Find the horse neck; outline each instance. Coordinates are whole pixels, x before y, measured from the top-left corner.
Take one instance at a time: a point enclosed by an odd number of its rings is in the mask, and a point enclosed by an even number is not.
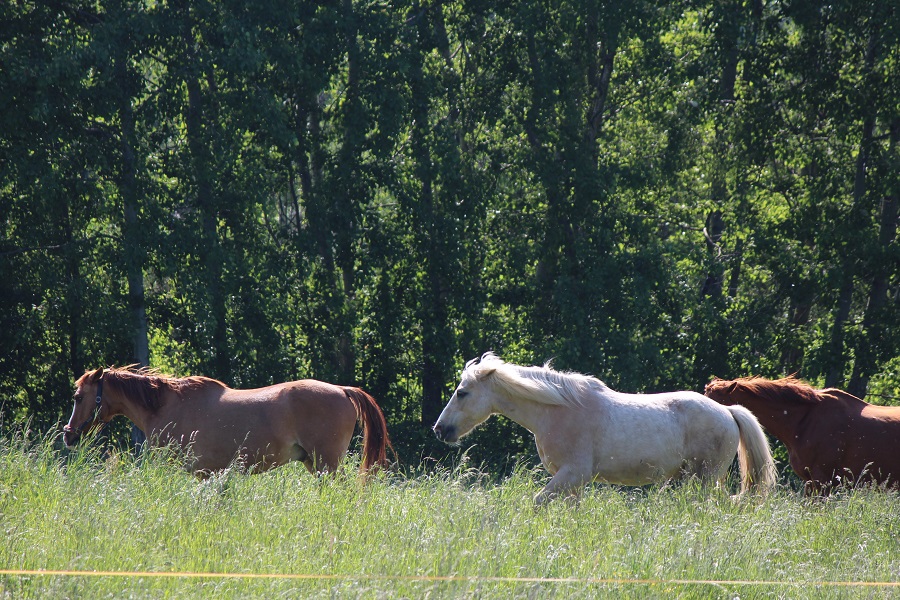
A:
[[[792,445],[795,440],[794,436],[798,424],[807,416],[813,405],[802,401],[786,400],[776,401],[754,394],[741,394],[737,399],[737,403],[749,409],[765,429],[788,446]]]
[[[117,388],[110,386],[104,392],[104,396],[107,402],[110,418],[117,415],[123,415],[134,423],[142,431],[147,432],[148,422],[151,415],[150,411],[142,405],[129,397]]]
[[[547,423],[547,414],[552,410],[553,406],[536,402],[532,400],[520,397],[513,397],[501,392],[496,392],[492,412],[502,414],[511,420],[524,427],[534,434],[540,431],[541,427]]]

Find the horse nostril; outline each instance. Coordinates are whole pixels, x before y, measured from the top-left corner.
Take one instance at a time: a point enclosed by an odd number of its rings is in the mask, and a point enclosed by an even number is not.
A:
[[[439,424],[435,424],[433,428],[433,430],[436,436],[439,440],[443,440],[443,427]]]

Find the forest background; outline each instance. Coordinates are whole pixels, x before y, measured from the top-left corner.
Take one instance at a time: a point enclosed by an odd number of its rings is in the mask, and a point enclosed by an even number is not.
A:
[[[203,374],[241,388],[307,377],[362,386],[383,406],[402,459],[415,464],[440,450],[429,431],[467,360],[491,349],[509,361],[592,373],[623,392],[701,389],[711,377],[798,375],[818,385],[842,387],[875,403],[898,403],[900,388],[900,252],[897,240],[900,152],[900,12],[895,1],[534,1],[77,0],[49,2],[14,0],[0,4],[0,397],[3,419],[53,427],[70,412],[73,380],[88,368],[135,363],[177,375]],[[533,455],[529,434],[497,418],[471,438],[482,458]]]

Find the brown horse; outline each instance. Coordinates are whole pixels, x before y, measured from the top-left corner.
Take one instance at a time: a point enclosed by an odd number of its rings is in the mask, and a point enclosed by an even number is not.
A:
[[[896,486],[900,477],[900,407],[888,407],[869,404],[844,391],[833,388],[818,390],[793,377],[772,380],[756,377],[729,380],[715,379],[705,386],[705,395],[725,405],[739,404],[750,409],[765,429],[781,441],[787,448],[791,467],[804,482],[806,493],[827,493],[835,484],[863,482],[887,483]]]
[[[302,461],[310,472],[333,472],[347,452],[357,420],[361,423],[364,437],[361,472],[387,464],[386,450],[390,445],[384,416],[373,398],[359,388],[338,386],[314,380],[295,381],[257,389],[243,390],[230,389],[219,381],[203,377],[171,378],[146,370],[112,368],[89,371],[77,380],[73,413],[64,430],[64,442],[71,448],[83,432],[108,422],[117,415],[124,415],[145,432],[153,446],[179,445],[190,457],[189,469],[202,476],[226,468],[236,460],[253,471],[264,471],[294,460]]]

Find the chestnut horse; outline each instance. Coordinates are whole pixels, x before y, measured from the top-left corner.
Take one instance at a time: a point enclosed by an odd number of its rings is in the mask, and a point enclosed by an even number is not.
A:
[[[751,410],[763,426],[787,447],[791,468],[803,480],[806,493],[827,493],[832,486],[845,482],[852,484],[863,481],[896,485],[900,472],[900,408],[872,405],[844,391],[833,388],[818,390],[793,376],[773,381],[755,376],[733,380],[715,379],[706,386],[705,395],[727,406],[738,404]]]
[[[335,471],[348,449],[357,420],[361,423],[364,439],[360,471],[387,464],[386,450],[390,445],[384,416],[373,398],[359,388],[338,386],[314,380],[288,382],[257,389],[242,390],[230,389],[221,382],[205,377],[170,378],[151,371],[126,368],[90,370],[77,380],[73,413],[64,430],[64,441],[69,448],[76,444],[83,432],[107,422],[117,415],[124,415],[145,432],[149,443],[155,446],[176,444],[186,451],[191,461],[187,468],[201,476],[226,468],[236,460],[252,471],[264,471],[294,460],[301,461],[311,473]]]
[[[742,492],[755,488],[765,492],[775,485],[775,468],[766,437],[753,415],[742,407],[723,407],[698,393],[689,391],[642,395],[618,393],[595,378],[575,373],[564,373],[545,367],[524,367],[506,363],[490,352],[466,364],[460,383],[432,429],[440,440],[453,444],[492,414],[500,413],[533,432],[540,460],[553,477],[534,499],[538,506],[561,494],[577,492],[579,487],[594,480],[627,485],[641,485],[697,475],[703,483],[721,482],[736,453],[739,458]]]

